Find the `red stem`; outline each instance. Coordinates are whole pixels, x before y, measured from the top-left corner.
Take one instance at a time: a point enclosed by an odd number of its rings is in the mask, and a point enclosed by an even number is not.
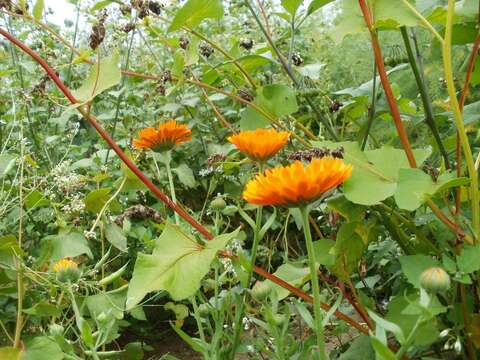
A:
[[[151,182],[151,181],[130,159],[103,128],[94,116],[90,115],[81,106],[76,108],[90,123],[124,163],[154,194],[158,198],[179,215],[199,232],[209,240],[213,239],[213,235],[189,214],[175,203]],[[57,75],[55,71],[34,51],[22,42],[4,30],[0,28],[0,34],[33,58],[46,72],[55,83],[59,89],[72,104],[78,104],[78,101]],[[312,304],[313,300],[309,295],[274,275],[255,265],[253,271],[263,277],[283,287]],[[368,330],[346,314],[336,311],[335,315],[363,333],[368,334]],[[327,311],[330,309],[330,305],[322,303],[322,308]],[[234,258],[232,255],[223,252],[219,255]]]
[[[396,102],[389,82],[377,36],[373,25],[373,21],[367,4],[365,0],[358,0],[368,29],[371,36],[371,40],[378,71],[381,81],[391,112],[399,137],[411,167],[415,168],[417,166],[409,140],[401,119],[401,117],[398,106]]]

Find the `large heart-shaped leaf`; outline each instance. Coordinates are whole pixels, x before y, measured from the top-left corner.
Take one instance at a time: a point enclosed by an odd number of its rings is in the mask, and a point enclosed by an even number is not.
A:
[[[178,226],[167,224],[161,236],[157,239],[155,249],[151,255],[139,253],[137,259],[132,278],[129,285],[126,304],[127,310],[132,308],[141,301],[148,292],[164,290],[168,291],[173,300],[182,300],[195,294],[199,287],[202,279],[210,269],[210,265],[219,250],[223,249],[231,239],[237,236],[239,230],[218,236],[204,245],[200,244],[189,235],[183,232]]]

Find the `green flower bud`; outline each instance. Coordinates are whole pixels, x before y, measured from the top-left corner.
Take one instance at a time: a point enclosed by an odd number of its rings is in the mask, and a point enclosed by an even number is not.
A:
[[[75,283],[80,277],[80,272],[77,264],[72,260],[67,258],[61,260],[57,262],[53,265],[53,269],[56,274],[57,280],[60,282],[70,282]]]
[[[216,198],[211,201],[210,206],[211,209],[216,211],[220,211],[224,209],[227,205],[225,201],[221,196],[217,196]]]
[[[210,313],[210,311],[211,307],[206,303],[201,303],[198,308],[200,316],[203,317],[207,317]]]
[[[278,326],[282,326],[287,320],[287,316],[284,314],[274,314],[272,318],[274,323]]]
[[[64,327],[62,325],[56,324],[51,324],[49,327],[50,336],[51,335],[55,337],[58,336],[63,336],[64,331]]]
[[[257,281],[253,287],[251,291],[252,297],[256,300],[260,302],[265,300],[270,294],[272,290],[271,286],[267,283],[265,281],[263,282]]]
[[[432,267],[425,270],[420,276],[420,283],[423,288],[428,291],[434,293],[448,290],[450,287],[450,279],[449,275],[445,271],[445,270],[439,267]]]

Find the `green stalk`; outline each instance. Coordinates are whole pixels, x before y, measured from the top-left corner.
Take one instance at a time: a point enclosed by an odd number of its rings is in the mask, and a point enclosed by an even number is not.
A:
[[[472,226],[474,233],[474,243],[480,238],[480,208],[478,182],[478,174],[476,170],[472,152],[464,124],[454,85],[452,61],[452,29],[455,6],[455,0],[449,0],[448,5],[447,18],[445,30],[445,39],[443,43],[443,57],[445,78],[449,97],[457,129],[464,154],[471,183],[470,192],[472,204]]]
[[[423,73],[421,67],[414,54],[406,27],[402,26],[400,29],[407,53],[408,57],[421,97],[425,114],[425,121],[430,129],[444,160],[446,168],[450,170],[450,164],[447,152],[442,141],[434,120],[433,110],[430,96],[429,96]]]
[[[308,257],[313,295],[314,319],[315,330],[317,339],[317,345],[319,350],[320,360],[327,360],[324,332],[322,321],[323,319],[321,308],[320,291],[318,281],[316,260],[312,237],[308,218],[309,212],[306,207],[301,207],[300,210],[302,217],[304,233],[307,247]]]
[[[171,159],[171,151],[168,151],[166,154],[167,157],[165,161],[165,164],[167,172],[169,184],[170,189],[171,197],[174,203],[177,203],[172,173],[170,165]],[[178,213],[174,211],[175,221],[175,222],[178,226],[180,222]]]

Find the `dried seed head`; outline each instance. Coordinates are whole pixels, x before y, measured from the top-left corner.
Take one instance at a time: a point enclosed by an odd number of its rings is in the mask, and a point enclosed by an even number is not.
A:
[[[255,42],[251,39],[247,39],[245,38],[240,40],[239,46],[247,50],[249,50],[253,47],[254,43]]]
[[[304,59],[301,57],[299,53],[293,53],[291,57],[292,61],[295,66],[299,66],[303,64],[304,63]]]
[[[134,30],[136,26],[135,23],[131,22],[123,26],[121,30],[126,33],[128,33],[133,30]]]
[[[334,113],[338,111],[343,105],[342,103],[335,99],[335,100],[332,101],[329,107],[329,111],[332,113]]]
[[[166,89],[164,85],[164,82],[158,82],[156,88],[157,93],[163,96],[164,94],[165,96],[166,90]]]
[[[250,102],[254,100],[254,98],[251,94],[244,90],[238,90],[237,95],[241,98],[249,102]]]
[[[120,6],[120,10],[123,15],[126,16],[131,14],[132,7],[131,6],[127,4],[124,4]]]
[[[168,82],[172,80],[172,75],[170,70],[166,70],[164,71],[163,71],[160,77],[161,81],[164,83]]]
[[[161,11],[163,7],[163,5],[158,3],[158,2],[150,0],[148,3],[148,7],[151,12],[157,15],[160,15]]]
[[[0,9],[5,8],[7,11],[11,11],[12,7],[12,3],[11,0],[0,0]]]
[[[179,46],[183,49],[186,50],[189,44],[189,42],[188,38],[184,37],[181,37],[179,42]]]
[[[214,50],[210,45],[203,43],[199,45],[199,48],[201,55],[205,57],[205,58],[209,58],[214,52]]]
[[[331,150],[325,147],[323,148],[316,148],[308,150],[301,150],[294,152],[289,156],[289,160],[297,160],[310,162],[315,158],[321,158],[329,156],[337,158],[343,159],[344,155],[344,150],[342,146],[336,149]]]

